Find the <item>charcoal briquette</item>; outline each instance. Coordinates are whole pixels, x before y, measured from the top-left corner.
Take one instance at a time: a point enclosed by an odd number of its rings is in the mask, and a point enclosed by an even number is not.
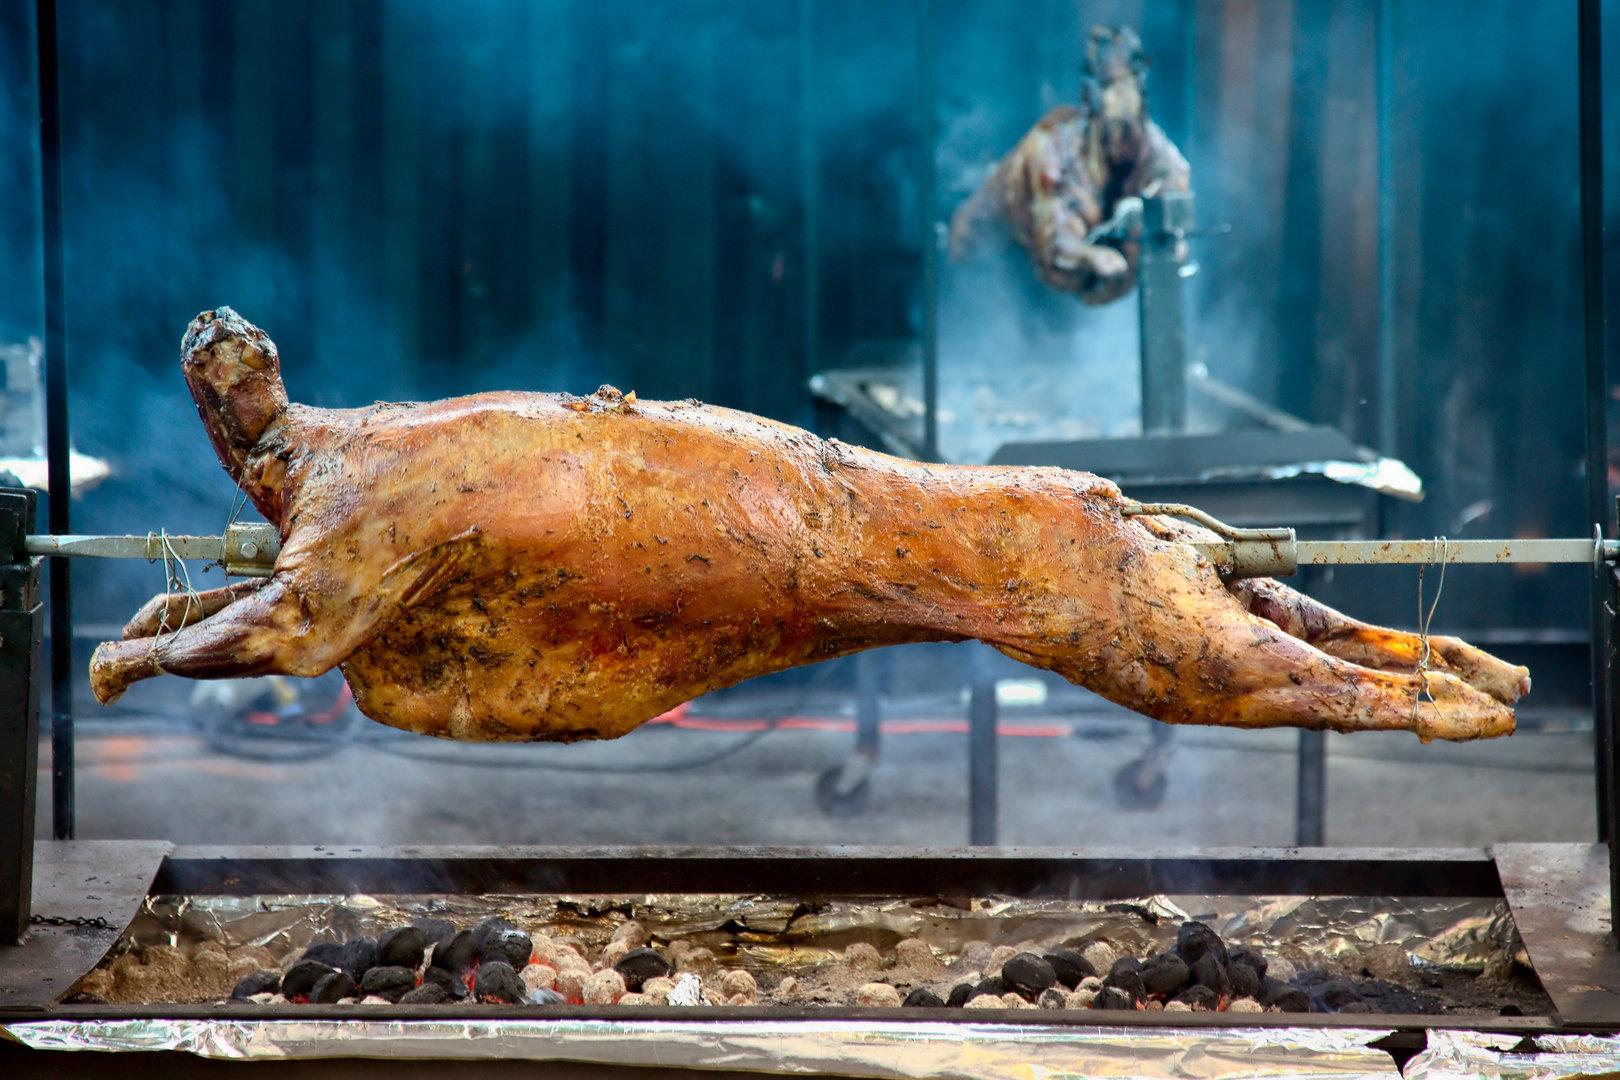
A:
[[[526,931],[507,926],[492,928],[482,940],[479,956],[480,963],[501,962],[519,971],[528,964],[533,948],[532,938]]]
[[[1214,990],[1202,984],[1196,984],[1186,988],[1173,999],[1195,1009],[1204,1009],[1213,1010],[1218,1004],[1219,996]]]
[[[1257,950],[1247,946],[1238,946],[1229,950],[1228,968],[1238,965],[1245,965],[1253,969],[1256,974],[1263,979],[1267,973],[1269,962],[1266,957]]]
[[[1173,997],[1187,985],[1191,977],[1188,965],[1176,953],[1165,953],[1151,959],[1142,969],[1141,977],[1146,993],[1168,999]]]
[[[945,1007],[946,1002],[931,990],[925,987],[918,987],[910,992],[904,999],[902,1003],[902,1007],[919,1007],[936,1008]]]
[[[450,997],[458,999],[466,997],[469,992],[464,976],[465,972],[453,972],[445,968],[437,967],[428,967],[424,973],[424,985],[431,983],[441,986]]]
[[[1230,996],[1234,998],[1257,998],[1262,984],[1262,976],[1248,963],[1239,962],[1235,956],[1226,969],[1230,984]]]
[[[1231,997],[1232,984],[1226,968],[1213,949],[1203,953],[1191,967],[1193,983],[1207,987],[1214,992],[1217,997]]]
[[[474,996],[478,1002],[488,1004],[523,1004],[527,998],[527,988],[512,966],[502,961],[495,960],[479,964],[474,989]]]
[[[1116,986],[1105,984],[1092,1003],[1092,1009],[1134,1010],[1137,999],[1133,998],[1129,993]]]
[[[1079,951],[1068,949],[1059,949],[1045,954],[1044,958],[1052,967],[1058,983],[1070,990],[1075,989],[1083,978],[1097,974],[1094,968]]]
[[[1117,958],[1110,969],[1110,975],[1122,972],[1130,972],[1139,974],[1142,970],[1143,964],[1139,959],[1129,956]]]
[[[499,917],[494,917],[484,920],[474,926],[471,932],[480,952],[490,936],[501,931],[515,929],[509,922]]]
[[[360,937],[347,942],[344,946],[339,968],[347,973],[355,980],[360,980],[368,969],[375,965],[377,948],[375,939],[367,937]]]
[[[444,985],[432,981],[424,981],[423,984],[406,993],[399,999],[398,1004],[405,1005],[432,1005],[452,1002],[455,998]]]
[[[356,985],[352,977],[343,971],[338,970],[321,977],[314,985],[309,994],[309,1002],[313,1004],[333,1004],[353,995],[356,989]]]
[[[1285,1012],[1311,1012],[1310,998],[1302,991],[1279,980],[1267,977],[1262,980],[1262,987],[1259,999],[1262,1004],[1268,1007],[1274,1006]]]
[[[276,993],[281,986],[283,979],[280,972],[268,970],[260,970],[248,974],[237,983],[231,994],[233,1000],[244,1001],[257,994],[266,993]]]
[[[1347,1006],[1361,1000],[1362,995],[1346,980],[1332,980],[1319,987],[1318,996],[1323,1005],[1331,1009],[1342,1010]]]
[[[1207,953],[1211,953],[1224,965],[1229,959],[1228,950],[1218,934],[1206,924],[1198,921],[1190,921],[1182,924],[1178,931],[1175,952],[1193,969],[1198,960]]]
[[[1009,992],[1009,987],[1003,978],[994,976],[984,979],[972,988],[967,1000],[971,1000],[978,997],[989,995],[1000,997]]]
[[[311,959],[301,959],[285,972],[281,981],[281,992],[287,999],[308,996],[318,981],[336,970],[333,966]]]
[[[1065,1007],[1067,994],[1063,990],[1055,986],[1043,991],[1037,999],[1036,1003],[1039,1008],[1046,1009],[1061,1009]]]
[[[457,932],[457,928],[450,920],[442,918],[425,917],[414,920],[411,925],[420,930],[423,935],[426,946],[430,946],[453,937]]]
[[[1042,957],[1033,953],[1025,952],[1015,955],[1004,962],[1001,972],[1002,979],[1014,991],[1031,1000],[1057,982],[1054,968]]]
[[[956,1008],[962,1007],[971,998],[974,987],[972,983],[962,983],[953,987],[946,1000],[947,1007]]]
[[[323,941],[313,943],[305,950],[300,959],[316,961],[334,969],[341,969],[344,956],[344,944],[339,942],[327,942]]]
[[[652,948],[643,947],[629,951],[614,965],[614,969],[624,978],[627,989],[631,992],[639,992],[646,981],[651,979],[669,976],[673,969],[669,962]]]
[[[403,966],[374,966],[366,971],[360,984],[365,995],[383,997],[395,1003],[416,987],[416,977],[413,969]]]
[[[464,972],[472,967],[479,954],[479,949],[474,933],[470,931],[462,931],[457,933],[447,941],[442,942],[435,948],[430,966],[456,973]]]
[[[1145,999],[1146,989],[1141,972],[1125,968],[1120,968],[1116,966],[1116,970],[1103,980],[1104,989],[1111,987],[1129,996],[1133,1003]]]
[[[428,941],[422,929],[415,925],[401,927],[388,931],[378,939],[375,964],[382,967],[402,967],[414,970],[422,965]]]

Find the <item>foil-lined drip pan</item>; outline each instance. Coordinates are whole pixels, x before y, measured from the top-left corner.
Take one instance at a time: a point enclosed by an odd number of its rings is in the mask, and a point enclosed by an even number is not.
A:
[[[526,929],[601,947],[628,918],[640,922],[658,946],[686,940],[759,975],[762,989],[785,975],[837,967],[844,950],[861,941],[885,953],[905,938],[926,941],[943,959],[955,958],[974,943],[1078,946],[1102,939],[1124,955],[1147,956],[1172,946],[1182,921],[1198,918],[1233,945],[1246,944],[1299,967],[1347,969],[1377,950],[1396,948],[1420,976],[1447,974],[1482,987],[1472,1011],[1495,1013],[1495,974],[1528,964],[1505,903],[1491,898],[1282,897],[1163,894],[1120,902],[1005,897],[795,897],[725,894],[629,895],[290,895],[152,896],[102,966],[144,948],[218,942],[230,948],[254,946],[289,959],[317,940],[345,940],[432,915],[465,927],[496,915]],[[1399,1074],[1389,1053],[1374,1046],[1387,1029],[1294,1026],[1279,1016],[1264,1024],[1179,1027],[1168,1013],[1163,1024],[1125,1028],[1077,1023],[1080,1013],[1036,1010],[990,1021],[967,1010],[948,1021],[881,1018],[763,1014],[757,1019],[682,1008],[649,1020],[647,1010],[616,1019],[610,1006],[590,1016],[546,1015],[545,1007],[468,1019],[482,1007],[465,1005],[444,1019],[389,1018],[386,1006],[356,1006],[342,1019],[297,1017],[298,1005],[283,1005],[264,1015],[133,1017],[19,1022],[0,1028],[0,1034],[39,1049],[178,1050],[221,1059],[388,1057],[569,1061],[606,1065],[904,1078],[1075,1077],[1393,1077]],[[1460,1037],[1413,1059],[1426,1076],[1468,1075],[1468,1055],[1488,1055],[1496,1076],[1524,1076],[1496,1044],[1475,1045]]]
[[[1400,1075],[1388,1054],[1370,1045],[1389,1032],[1357,1029],[1157,1029],[1057,1028],[1021,1025],[799,1021],[586,1021],[570,1020],[414,1021],[321,1021],[132,1020],[83,1022],[51,1021],[9,1025],[6,1034],[37,1049],[188,1051],[205,1057],[266,1060],[371,1057],[568,1061],[607,1065],[777,1073],[849,1075],[902,1080],[927,1076],[944,1080],[1031,1080],[1161,1078],[1228,1080],[1282,1076],[1321,1080],[1390,1080]]]
[[[1462,1031],[1430,1031],[1426,1048],[1407,1062],[1403,1075],[1409,1080],[1569,1080],[1620,1076],[1620,1037],[1581,1035],[1538,1035],[1530,1038]]]
[[[1478,973],[1493,963],[1522,958],[1522,947],[1504,901],[1490,898],[1262,897],[1161,895],[1119,902],[993,897],[957,898],[821,898],[706,894],[572,896],[287,894],[246,896],[149,896],[111,955],[153,943],[183,946],[211,940],[233,947],[256,944],[280,952],[302,949],[317,940],[345,940],[432,914],[466,925],[496,916],[528,929],[570,934],[599,947],[619,924],[633,916],[660,942],[688,939],[752,965],[824,963],[858,940],[883,948],[903,938],[918,937],[948,956],[973,940],[996,945],[1033,941],[1048,945],[1100,938],[1138,956],[1171,946],[1181,923],[1192,918],[1208,923],[1230,944],[1248,944],[1297,961],[1319,962],[1384,944],[1402,947],[1418,964]]]
[[[1493,993],[1518,987],[1514,1004],[1539,1013],[1542,1000],[1525,998],[1529,966],[1504,901],[1489,898],[1265,897],[1213,895],[1158,895],[1120,902],[1008,897],[796,897],[726,894],[604,895],[288,894],[247,896],[151,896],[101,967],[111,967],[120,955],[159,945],[189,947],[214,941],[231,950],[254,945],[287,959],[319,940],[347,941],[430,915],[465,927],[496,916],[528,931],[565,937],[594,952],[601,949],[619,926],[633,917],[661,948],[679,942],[708,948],[727,966],[748,970],[766,991],[790,974],[806,985],[798,1004],[848,1004],[859,977],[846,988],[835,979],[839,960],[851,945],[865,942],[887,957],[905,939],[923,940],[948,965],[974,944],[1052,948],[1104,941],[1119,954],[1144,958],[1172,947],[1181,923],[1194,918],[1213,927],[1229,945],[1249,945],[1299,971],[1360,972],[1367,957],[1377,954],[1387,968],[1392,951],[1402,974],[1438,989],[1445,1011],[1495,1012]],[[166,979],[160,995],[139,991],[112,1001],[173,1003],[219,999],[219,986],[193,988]],[[955,967],[941,980],[960,981]]]

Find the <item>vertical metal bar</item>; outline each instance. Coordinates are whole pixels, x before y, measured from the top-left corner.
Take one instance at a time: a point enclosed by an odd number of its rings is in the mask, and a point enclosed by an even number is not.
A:
[[[1378,335],[1377,339],[1376,444],[1384,454],[1397,457],[1398,417],[1395,317],[1397,295],[1395,279],[1394,112],[1394,43],[1395,0],[1377,0],[1375,54],[1377,174],[1377,301]]]
[[[994,679],[990,676],[985,658],[976,654],[970,668],[969,731],[968,743],[969,785],[969,843],[976,846],[992,846],[998,843],[999,778],[997,737],[998,713]]]
[[[1608,379],[1606,370],[1603,190],[1601,0],[1579,0],[1577,33],[1578,69],[1580,199],[1583,279],[1584,345],[1586,384],[1586,462],[1589,517],[1594,526],[1610,534],[1607,420]],[[1613,842],[1614,834],[1609,827],[1614,813],[1613,754],[1615,742],[1608,692],[1607,589],[1594,580],[1592,595],[1592,687],[1594,714],[1594,743],[1600,840]],[[1613,899],[1620,904],[1619,889]]]
[[[917,0],[919,146],[918,189],[922,251],[922,323],[920,328],[924,406],[922,455],[925,460],[938,461],[940,452],[938,421],[939,386],[938,359],[938,325],[939,231],[936,221],[936,178],[935,65],[931,0]]]
[[[1183,294],[1185,286],[1177,250],[1183,230],[1190,222],[1191,196],[1177,194],[1151,197],[1144,200],[1138,276],[1141,367],[1140,371],[1142,424],[1144,434],[1176,433],[1185,431],[1187,411],[1185,328]]]
[[[866,650],[855,657],[856,713],[855,752],[875,759],[878,752],[881,734],[881,704],[880,697],[881,667],[886,661],[887,654],[880,650]]]
[[[57,15],[55,0],[36,0],[39,88],[45,357],[46,437],[50,531],[61,536],[70,533],[71,482],[69,452],[67,366],[66,368]],[[56,560],[50,571],[50,649],[53,836],[68,840],[75,834],[72,625],[69,563]]]
[[[1301,846],[1320,846],[1324,844],[1326,764],[1326,740],[1324,732],[1303,730],[1299,734],[1296,786],[1296,845]]]
[[[803,253],[803,331],[804,371],[811,376],[820,370],[820,325],[819,166],[816,132],[817,115],[814,88],[815,65],[814,42],[814,0],[799,0],[798,15],[799,75],[800,87],[799,148],[801,175],[801,221]]]
[[[32,490],[0,490],[0,945],[19,944],[26,935],[30,921],[38,746],[39,676],[43,614],[38,588],[39,560],[30,560],[23,549],[23,538],[33,527],[36,500]]]

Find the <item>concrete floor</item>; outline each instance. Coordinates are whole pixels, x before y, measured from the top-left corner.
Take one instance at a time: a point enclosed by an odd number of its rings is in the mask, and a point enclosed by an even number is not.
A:
[[[81,723],[78,757],[78,835],[87,838],[160,838],[182,843],[868,844],[957,845],[967,842],[966,738],[955,732],[886,735],[865,810],[851,817],[828,816],[813,793],[818,773],[843,759],[852,737],[840,731],[778,729],[713,763],[676,773],[651,771],[664,764],[708,756],[749,736],[651,726],[613,743],[566,746],[465,746],[405,735],[360,720],[359,740],[319,760],[277,763],[219,753],[183,724],[103,719]],[[1111,777],[1149,744],[1150,722],[1114,710],[1049,719],[1036,712],[1008,712],[1001,740],[1001,843],[1008,845],[1077,845],[1125,848],[1182,845],[1286,845],[1294,838],[1295,733],[1184,729],[1175,732],[1168,795],[1157,810],[1131,810],[1116,804]],[[1477,745],[1422,744],[1408,735],[1330,736],[1327,842],[1334,845],[1475,846],[1498,841],[1587,840],[1595,833],[1589,734],[1555,729]],[[41,768],[39,831],[49,831],[49,761]],[[935,717],[958,722],[961,712],[935,711]]]

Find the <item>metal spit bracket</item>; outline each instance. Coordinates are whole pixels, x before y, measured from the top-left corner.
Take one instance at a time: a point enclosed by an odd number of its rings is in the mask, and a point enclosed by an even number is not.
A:
[[[161,532],[138,535],[29,535],[24,544],[29,555],[53,557],[139,558],[155,561],[167,559],[200,559],[222,566],[229,576],[266,577],[271,576],[280,548],[280,537],[275,525],[254,522],[229,524],[222,536],[172,535]]]
[[[1241,528],[1226,524],[1203,511],[1183,503],[1128,503],[1122,512],[1126,516],[1152,515],[1184,518],[1205,527],[1220,539],[1188,541],[1216,564],[1226,578],[1292,576],[1301,565],[1389,565],[1558,563],[1591,565],[1620,558],[1620,542],[1604,540],[1599,534],[1587,539],[1452,540],[1445,538],[1410,540],[1299,541],[1291,527]]]

